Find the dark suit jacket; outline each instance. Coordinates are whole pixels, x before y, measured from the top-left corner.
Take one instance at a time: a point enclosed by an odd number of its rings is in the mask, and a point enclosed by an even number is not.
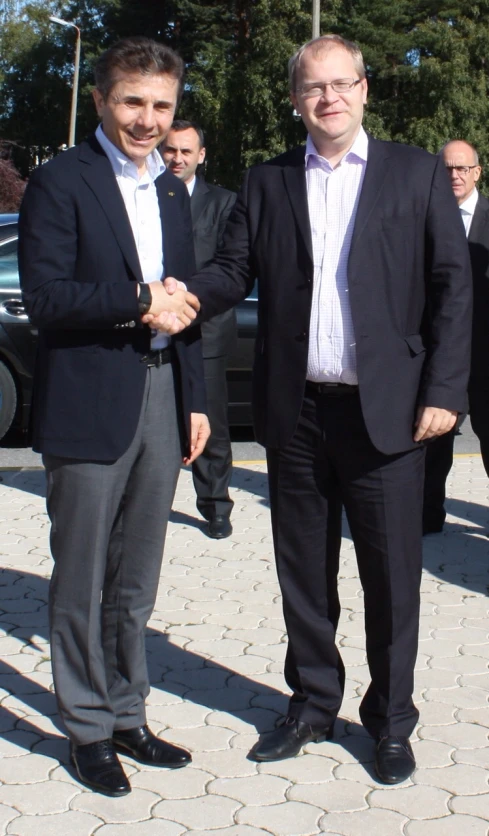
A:
[[[197,177],[191,199],[191,208],[196,266],[198,271],[211,262],[222,240],[225,227],[236,198],[236,194],[221,187],[207,184],[204,180]],[[231,351],[236,337],[236,316],[233,308],[214,317],[210,321],[202,323],[202,334],[203,356],[207,358],[225,355]]]
[[[483,196],[479,195],[468,238],[472,271],[474,299],[473,334],[471,369],[471,378],[489,378],[489,201]]]
[[[37,451],[60,456],[104,461],[115,460],[127,449],[136,431],[147,371],[140,358],[150,348],[150,330],[140,324],[135,283],[143,279],[131,226],[110,162],[94,137],[63,153],[31,174],[19,218],[19,269],[25,306],[33,323],[39,327],[39,348],[35,381],[33,446]],[[194,266],[190,209],[187,188],[167,171],[156,181],[163,230],[164,267],[168,275],[191,275]],[[175,341],[177,377],[180,404],[187,421],[191,412],[206,412],[200,331],[192,329]]]
[[[361,405],[368,433],[377,450],[390,454],[413,448],[413,424],[417,404],[463,411],[466,407],[466,392],[469,364],[471,319],[471,285],[468,249],[461,217],[441,158],[415,148],[369,139],[368,161],[357,211],[348,265],[349,294],[356,339],[357,363]],[[202,301],[204,318],[234,304],[250,292],[256,276],[259,284],[258,335],[256,343],[253,385],[254,424],[259,442],[276,449],[288,444],[298,423],[306,379],[313,272],[312,246],[308,210],[303,146],[248,171],[226,229],[223,247],[214,263],[193,277],[188,286]],[[433,313],[429,331],[422,335],[427,300]]]

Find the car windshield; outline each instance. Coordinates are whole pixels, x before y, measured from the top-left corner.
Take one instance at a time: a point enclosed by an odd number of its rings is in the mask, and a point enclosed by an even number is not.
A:
[[[18,263],[17,253],[18,245],[17,238],[0,244],[0,288],[7,288],[9,287],[18,288],[19,284]]]

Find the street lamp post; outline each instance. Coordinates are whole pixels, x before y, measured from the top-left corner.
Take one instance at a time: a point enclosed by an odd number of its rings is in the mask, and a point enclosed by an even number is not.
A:
[[[320,33],[320,0],[313,0],[312,5],[312,39],[319,37]]]
[[[75,145],[75,138],[77,107],[78,88],[81,45],[81,33],[79,27],[73,23],[64,20],[55,16],[50,16],[49,20],[54,23],[64,26],[70,27],[75,29],[77,34],[76,39],[75,59],[70,119],[68,147]]]

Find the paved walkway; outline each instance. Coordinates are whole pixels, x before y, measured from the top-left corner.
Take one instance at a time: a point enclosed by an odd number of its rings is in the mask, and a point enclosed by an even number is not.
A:
[[[134,792],[122,799],[109,799],[81,788],[68,764],[68,748],[58,724],[53,694],[47,633],[47,592],[51,563],[44,503],[44,477],[41,471],[2,472],[0,488],[0,748],[0,833],[18,836],[192,836],[311,836],[320,832],[340,836],[487,836],[489,824],[488,768],[489,616],[488,611],[489,521],[488,484],[478,456],[457,458],[450,481],[449,520],[444,534],[426,538],[420,645],[415,692],[422,719],[412,738],[419,767],[410,782],[389,789],[377,783],[373,771],[373,744],[358,722],[358,705],[368,683],[363,630],[363,603],[351,541],[344,536],[340,586],[343,609],[338,636],[349,679],[334,742],[308,745],[296,759],[260,766],[245,758],[259,731],[271,728],[286,704],[282,670],[286,641],[272,553],[265,465],[236,465],[233,483],[234,537],[221,542],[209,541],[198,528],[189,473],[181,472],[156,606],[147,641],[152,685],[147,714],[153,730],[193,751],[193,765],[177,772],[138,767],[124,759]]]

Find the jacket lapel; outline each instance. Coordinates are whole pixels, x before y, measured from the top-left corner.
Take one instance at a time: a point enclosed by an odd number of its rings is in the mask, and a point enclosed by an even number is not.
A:
[[[175,251],[174,242],[178,242],[180,238],[178,226],[181,222],[182,218],[180,213],[175,211],[175,204],[174,200],[176,192],[174,187],[176,179],[178,188],[179,182],[174,175],[166,171],[155,180],[160,210],[160,215],[163,231],[163,258],[165,275],[174,275],[178,272],[174,264],[173,256]]]
[[[388,168],[387,163],[388,153],[386,144],[369,137],[368,154],[366,169],[358,204],[351,244],[350,253],[354,250],[374,208],[381,194]]]
[[[143,278],[136,246],[128,215],[110,162],[96,139],[92,138],[80,146],[80,160],[86,164],[82,172],[82,177],[94,193],[107,217],[109,223],[131,273],[136,281],[141,282]]]
[[[193,226],[195,227],[196,223],[207,203],[207,194],[209,193],[209,189],[203,180],[196,178],[195,186],[190,199],[192,219]]]
[[[307,198],[307,189],[305,171],[305,146],[301,146],[293,151],[283,169],[283,176],[286,190],[288,194],[290,202],[300,233],[303,239],[312,265],[313,261],[312,241]]]
[[[480,195],[476,205],[472,222],[470,228],[468,239],[468,243],[478,243],[486,237],[483,233],[486,228],[487,230],[488,218],[488,214],[489,214],[487,206],[484,206]]]

